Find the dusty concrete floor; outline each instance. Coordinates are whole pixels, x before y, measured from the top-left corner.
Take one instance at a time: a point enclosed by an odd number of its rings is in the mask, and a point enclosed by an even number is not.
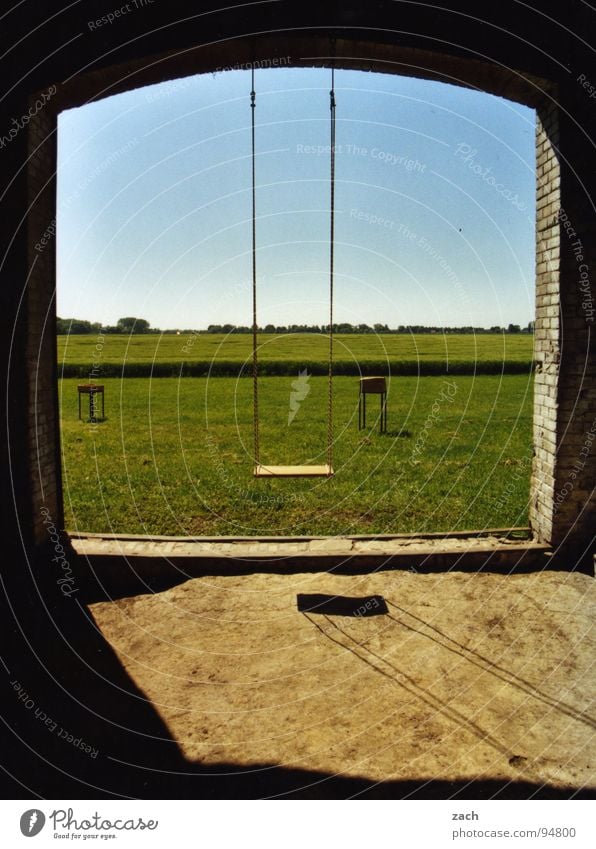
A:
[[[273,764],[378,780],[463,780],[512,779],[566,787],[596,787],[595,644],[596,582],[580,573],[542,572],[525,575],[470,574],[415,574],[403,570],[356,576],[258,574],[242,576],[196,578],[166,591],[91,605],[92,614],[130,676],[152,702],[187,760],[200,763]],[[297,612],[296,593],[325,593],[343,596],[384,595],[389,614],[365,618]]]

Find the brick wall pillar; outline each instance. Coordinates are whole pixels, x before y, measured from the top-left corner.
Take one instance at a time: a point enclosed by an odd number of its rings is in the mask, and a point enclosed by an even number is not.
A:
[[[558,107],[554,101],[548,101],[537,111],[536,144],[536,305],[534,353],[536,364],[533,429],[534,457],[531,480],[530,521],[533,530],[538,540],[550,543],[553,536],[553,504],[556,468],[557,434],[557,397],[560,365],[559,290],[560,224],[558,212],[560,205],[560,175],[557,151],[559,143],[559,122]]]
[[[530,514],[531,525],[537,538],[555,546],[589,548],[596,524],[596,503],[594,495],[596,460],[596,362],[595,355],[596,303],[596,229],[594,168],[586,180],[586,164],[594,155],[596,104],[588,99],[579,85],[573,80],[558,97],[559,105],[549,101],[538,109],[537,140],[537,270],[535,355],[537,363],[535,389],[534,432],[535,455],[532,474]]]

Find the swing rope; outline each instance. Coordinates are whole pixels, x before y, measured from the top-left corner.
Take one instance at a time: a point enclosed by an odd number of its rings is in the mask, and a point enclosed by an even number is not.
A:
[[[251,111],[252,119],[252,282],[253,304],[253,324],[252,328],[253,346],[253,423],[254,445],[254,461],[256,466],[260,466],[259,419],[258,376],[258,361],[257,350],[258,346],[257,329],[257,287],[256,264],[256,197],[255,152],[255,122],[256,96],[254,82],[254,63],[252,69]]]
[[[260,462],[258,371],[257,281],[256,258],[256,172],[255,121],[256,99],[253,63],[251,78],[252,83],[250,97],[251,105],[252,163],[252,290],[253,312],[252,335],[253,344],[252,359],[253,383],[253,424],[255,476],[333,476],[333,336],[334,268],[334,226],[336,109],[334,85],[334,65],[332,69],[330,99],[330,263],[329,294],[330,298],[329,327],[328,400],[328,416],[326,466],[263,467]]]
[[[328,400],[328,417],[327,462],[329,468],[333,468],[333,333],[334,275],[334,218],[335,196],[335,146],[336,124],[336,109],[334,85],[334,68],[332,65],[332,72],[330,98],[330,281],[329,285],[330,299],[329,334]]]

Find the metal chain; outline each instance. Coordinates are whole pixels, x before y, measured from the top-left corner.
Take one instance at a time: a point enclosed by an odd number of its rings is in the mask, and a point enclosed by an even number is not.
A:
[[[334,275],[334,217],[335,195],[335,165],[336,109],[334,85],[334,69],[332,66],[332,72],[330,98],[330,115],[331,119],[330,126],[330,308],[329,331],[329,360],[328,383],[328,428],[327,461],[330,471],[333,464],[333,341],[333,333]]]
[[[255,120],[256,98],[254,83],[254,64],[252,70],[251,110],[252,120],[252,265],[253,315],[253,420],[254,446],[254,462],[257,467],[260,461],[258,382],[258,362],[257,349],[258,345],[257,332],[257,287],[256,264],[256,186],[255,163]]]

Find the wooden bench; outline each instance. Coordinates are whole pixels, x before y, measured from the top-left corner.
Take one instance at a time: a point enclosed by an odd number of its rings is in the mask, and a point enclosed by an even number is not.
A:
[[[82,416],[81,400],[83,395],[89,395],[89,421],[96,423],[99,420],[103,421],[105,417],[104,389],[104,385],[89,383],[91,384],[78,384],[78,410],[79,420]],[[101,400],[101,417],[97,416],[98,401]]]
[[[374,376],[360,378],[358,411],[359,417],[359,430],[366,427],[366,394],[378,394],[380,397],[380,406],[379,433],[385,433],[387,429],[387,405],[386,401],[387,395],[386,378]]]

